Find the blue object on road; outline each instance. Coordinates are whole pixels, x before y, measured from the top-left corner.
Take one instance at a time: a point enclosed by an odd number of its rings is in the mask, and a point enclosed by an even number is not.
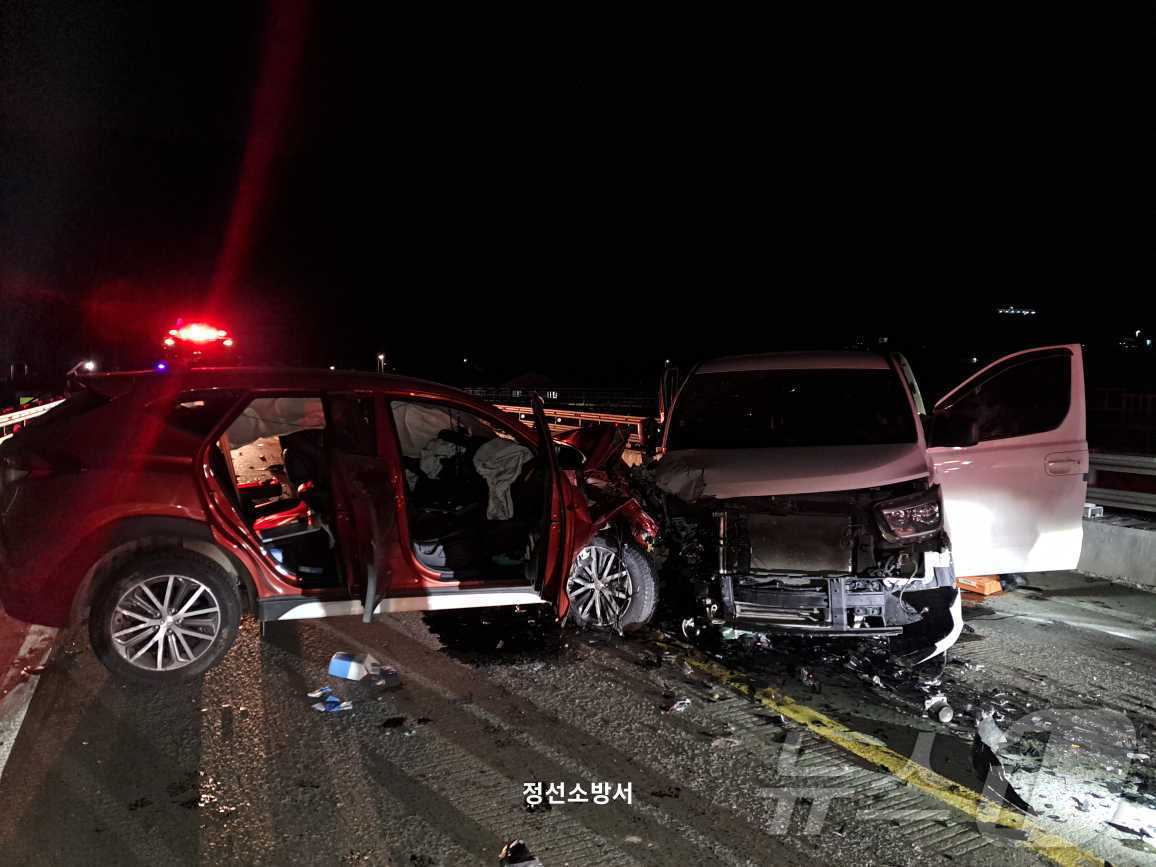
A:
[[[329,675],[351,680],[360,681],[368,674],[376,675],[380,671],[381,665],[373,656],[366,654],[354,654],[343,652],[337,652],[331,658],[329,669]]]
[[[353,705],[351,701],[343,701],[338,697],[330,694],[325,697],[324,701],[313,704],[312,708],[317,711],[331,713],[344,711],[352,709]]]

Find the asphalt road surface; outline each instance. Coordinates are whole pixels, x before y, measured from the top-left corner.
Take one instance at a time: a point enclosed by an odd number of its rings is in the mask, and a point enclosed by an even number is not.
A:
[[[1156,841],[1144,834],[1154,800],[1151,760],[1156,712],[1156,597],[1077,576],[1034,580],[1030,586],[968,607],[969,631],[944,669],[899,684],[874,656],[843,646],[809,650],[742,637],[697,650],[657,632],[630,638],[525,627],[496,633],[429,624],[418,614],[367,625],[354,618],[273,624],[265,634],[247,622],[227,659],[196,683],[160,691],[117,684],[91,655],[83,632],[66,633],[42,675],[0,780],[0,853],[11,864],[221,864],[244,863],[495,864],[504,841],[521,837],[545,865],[652,864],[1035,864],[1156,863]],[[989,709],[1009,740],[999,751],[1006,775],[1036,816],[994,807],[974,758],[976,719]],[[332,652],[369,652],[402,673],[400,689],[336,680],[325,674]],[[319,713],[305,694],[326,683],[354,705],[350,712]],[[526,783],[564,784],[563,803],[526,809]],[[956,714],[948,724],[927,718],[922,702],[942,692]],[[608,804],[593,803],[594,784],[607,784]]]

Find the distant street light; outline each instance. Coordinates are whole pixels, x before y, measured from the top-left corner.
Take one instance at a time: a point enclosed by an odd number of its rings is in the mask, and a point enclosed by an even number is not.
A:
[[[97,366],[95,361],[91,360],[83,360],[72,367],[65,376],[70,377],[77,374],[82,369],[86,372],[91,372],[95,371]]]
[[[378,364],[378,372],[383,374],[385,370],[385,363],[386,357],[384,353],[378,353],[378,355],[376,356]]]

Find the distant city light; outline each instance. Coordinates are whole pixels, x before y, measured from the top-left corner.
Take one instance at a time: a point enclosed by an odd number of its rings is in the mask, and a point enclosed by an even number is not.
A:
[[[328,369],[331,371],[337,370],[336,369],[335,365],[330,365]]]
[[[83,363],[83,367],[85,371],[89,372],[93,372],[96,368],[96,364],[93,360],[88,360]]]
[[[163,361],[158,361],[155,365],[155,370],[162,372],[166,371],[168,368],[167,364]]]
[[[1037,310],[1030,308],[1024,308],[1012,306],[1001,308],[997,311],[1003,315],[1017,315],[1028,316],[1037,315]]]

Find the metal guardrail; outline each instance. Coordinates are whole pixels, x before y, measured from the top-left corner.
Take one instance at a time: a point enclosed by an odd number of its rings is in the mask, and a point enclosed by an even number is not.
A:
[[[63,398],[46,404],[39,405],[0,416],[0,444],[13,434],[13,428],[17,425],[23,424],[30,420],[46,413],[63,402]]]
[[[625,388],[580,388],[544,386],[540,387],[467,387],[463,390],[491,404],[524,405],[532,393],[537,393],[550,413],[560,408],[589,412],[618,413],[647,416],[655,415],[656,408],[656,392]]]
[[[1099,505],[1146,511],[1156,511],[1156,456],[1145,455],[1092,452],[1090,458],[1090,469],[1087,499]]]
[[[630,430],[628,442],[632,448],[642,448],[645,444],[645,426],[648,416],[588,412],[552,407],[544,407],[548,425],[553,432],[563,432],[582,427],[584,422],[596,422],[617,424]],[[504,404],[495,404],[497,408],[518,418],[525,424],[532,427],[534,423],[532,407],[527,406]]]

